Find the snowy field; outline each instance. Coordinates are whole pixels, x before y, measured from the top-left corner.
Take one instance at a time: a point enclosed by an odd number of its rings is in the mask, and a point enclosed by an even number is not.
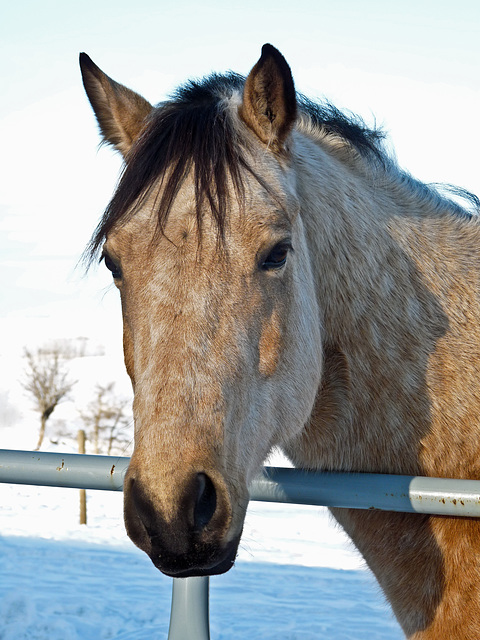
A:
[[[136,549],[125,535],[122,520],[122,494],[88,491],[88,526],[78,526],[78,490],[26,487],[0,484],[0,640],[147,640],[167,638],[171,597],[171,580],[159,573],[144,554]],[[346,538],[332,523],[327,511],[323,508],[251,503],[239,556],[235,567],[228,574],[210,579],[210,615],[212,640],[294,640],[398,640],[403,636],[372,577]]]

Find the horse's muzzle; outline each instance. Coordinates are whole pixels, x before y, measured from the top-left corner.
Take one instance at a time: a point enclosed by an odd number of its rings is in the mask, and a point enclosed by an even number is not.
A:
[[[205,564],[201,554],[193,557],[182,557],[180,563],[178,558],[173,559],[172,566],[157,563],[155,551],[150,557],[155,566],[167,576],[181,578],[219,575],[225,573],[233,567],[235,560],[239,543],[240,537],[227,544],[224,549],[212,549],[206,550],[206,555],[216,559]],[[182,568],[184,566],[189,568]]]
[[[174,577],[184,577],[223,574],[233,566],[238,548],[241,532],[231,535],[232,510],[228,493],[222,480],[214,481],[207,472],[193,473],[188,479],[178,483],[170,491],[165,488],[163,495],[158,492],[158,486],[152,490],[152,483],[145,482],[130,468],[125,479],[124,494],[124,515],[127,532],[132,541],[149,556],[155,566],[165,574]]]

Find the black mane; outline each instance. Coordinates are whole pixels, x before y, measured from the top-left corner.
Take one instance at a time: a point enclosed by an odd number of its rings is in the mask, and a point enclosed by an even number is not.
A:
[[[156,184],[161,180],[162,194],[156,202],[159,232],[163,231],[172,204],[185,178],[193,169],[198,223],[201,231],[201,209],[205,200],[211,209],[220,237],[224,235],[229,198],[228,179],[232,180],[236,195],[241,199],[244,192],[243,177],[245,170],[256,176],[246,160],[247,143],[240,135],[226,104],[235,92],[242,92],[245,78],[234,73],[223,75],[214,74],[200,81],[191,81],[178,89],[170,99],[155,108],[145,129],[128,154],[117,189],[90,242],[86,254],[90,260],[94,258],[108,233],[117,223],[133,213],[152,192]],[[375,129],[369,129],[360,118],[344,114],[330,104],[316,104],[298,94],[299,109],[309,117],[314,127],[321,128],[325,133],[339,136],[362,155],[371,156],[381,160],[384,155],[380,144],[383,134]]]
[[[237,90],[243,86],[244,78],[232,73],[224,76],[212,75],[200,82],[191,81],[178,89],[169,101],[160,104],[153,111],[146,128],[130,150],[116,191],[103,216],[87,249],[91,259],[95,255],[109,231],[130,212],[134,212],[151,193],[158,180],[162,181],[163,192],[158,204],[158,229],[163,230],[169,211],[182,183],[192,168],[194,168],[197,212],[199,218],[202,203],[207,199],[221,236],[224,228],[227,199],[227,179],[230,174],[237,192],[242,193],[241,167],[247,168],[231,119],[222,104]]]
[[[380,128],[369,128],[360,116],[354,114],[342,112],[330,102],[315,103],[303,95],[297,93],[297,101],[301,112],[307,114],[313,126],[318,128],[328,135],[333,135],[341,138],[362,155],[377,158],[382,164],[385,159],[385,153],[383,149],[382,142],[386,135]]]

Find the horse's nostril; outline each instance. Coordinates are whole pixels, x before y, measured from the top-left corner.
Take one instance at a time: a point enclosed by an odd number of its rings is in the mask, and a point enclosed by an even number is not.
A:
[[[194,528],[197,532],[203,530],[212,518],[215,512],[217,504],[216,491],[212,480],[204,473],[198,473],[196,477],[196,496],[194,508]]]

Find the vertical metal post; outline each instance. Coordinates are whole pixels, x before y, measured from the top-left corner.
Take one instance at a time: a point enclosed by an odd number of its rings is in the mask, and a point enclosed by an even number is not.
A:
[[[87,524],[87,505],[86,490],[82,488],[78,491],[80,491],[80,515],[79,522],[82,526]],[[77,439],[78,444],[79,454],[85,454],[86,433],[83,429],[78,430]]]
[[[209,621],[209,577],[191,577],[189,578],[173,578],[172,601],[168,640],[210,640]]]

